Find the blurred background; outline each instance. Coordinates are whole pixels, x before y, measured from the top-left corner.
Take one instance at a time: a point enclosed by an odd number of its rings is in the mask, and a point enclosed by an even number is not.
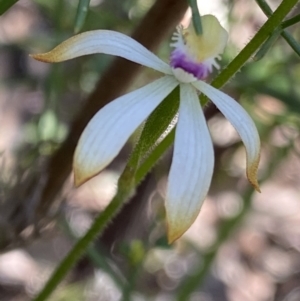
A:
[[[207,105],[206,113],[215,148],[216,165],[211,189],[197,220],[187,233],[171,246],[167,245],[163,203],[167,176],[172,156],[171,148],[138,188],[135,195],[97,241],[93,244],[49,300],[92,301],[142,300],[161,301],[178,300],[201,301],[300,301],[300,92],[300,70],[299,57],[280,36],[263,57],[255,57],[222,89],[243,105],[256,122],[262,140],[262,151],[259,175],[262,194],[255,192],[245,178],[245,150],[236,132],[214,106]],[[58,64],[46,64],[32,60],[28,54],[47,51],[73,34],[78,2],[69,0],[20,0],[0,17],[0,294],[1,301],[29,301],[41,288],[54,269],[71,248],[78,237],[82,236],[91,224],[94,217],[102,211],[115,194],[117,181],[135,142],[134,136],[112,164],[98,176],[75,190],[71,170],[72,156],[77,139],[88,120],[98,109],[119,95],[143,85],[158,77],[158,73],[109,56],[94,55]],[[186,13],[187,3],[181,0],[92,0],[86,20],[80,31],[95,29],[112,29],[135,37],[163,59],[168,62],[170,37],[179,21],[188,22],[190,13]],[[254,0],[216,0],[199,2],[200,14],[213,13],[229,31],[229,43],[221,64],[226,66],[248,42],[267,18]],[[300,42],[300,27],[296,25],[286,29]],[[273,10],[281,1],[267,1]],[[297,7],[291,16],[300,13]]]

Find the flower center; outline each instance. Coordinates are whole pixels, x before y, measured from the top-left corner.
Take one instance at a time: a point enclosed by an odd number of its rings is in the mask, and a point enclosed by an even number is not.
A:
[[[170,58],[170,64],[173,70],[174,76],[181,82],[191,82],[197,80],[203,80],[211,73],[214,67],[219,69],[219,66],[215,59],[220,59],[220,55],[223,51],[226,45],[228,35],[226,31],[215,17],[211,15],[201,17],[203,34],[198,36],[195,31],[192,24],[184,30],[182,27],[178,27],[172,38],[173,42],[170,46],[175,48],[172,52]]]

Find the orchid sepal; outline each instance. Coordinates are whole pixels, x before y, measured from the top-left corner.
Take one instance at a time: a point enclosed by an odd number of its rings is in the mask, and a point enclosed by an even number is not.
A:
[[[168,230],[168,241],[170,243],[179,238],[192,224],[198,215],[203,202],[208,192],[214,167],[214,156],[212,143],[209,131],[206,122],[195,88],[187,84],[180,84],[180,101],[179,116],[176,130],[173,159],[168,179],[166,198],[166,210]]]
[[[132,134],[138,127],[151,113],[159,104],[179,83],[171,76],[165,76],[141,88],[120,97],[111,102],[99,111],[91,120],[83,132],[80,138],[74,155],[73,166],[75,181],[75,185],[79,186],[96,175],[101,171],[117,156],[121,149]]]
[[[232,98],[226,94],[213,87],[202,81],[197,81],[192,83],[193,86],[208,97],[217,107],[220,111],[230,122],[236,130],[240,136],[245,146],[246,150],[246,171],[247,177],[249,181],[258,192],[260,192],[260,190],[257,178],[257,174],[260,157],[261,148],[259,135],[256,127],[252,119],[243,107]]]
[[[30,55],[35,59],[43,62],[52,63],[60,62],[72,59],[78,57],[91,54],[100,53],[118,56],[139,64],[146,66],[163,73],[171,75],[172,73],[170,66],[155,55],[139,43],[130,37],[120,33],[108,30],[95,30],[82,33],[74,36],[61,43],[52,50],[46,53]]]

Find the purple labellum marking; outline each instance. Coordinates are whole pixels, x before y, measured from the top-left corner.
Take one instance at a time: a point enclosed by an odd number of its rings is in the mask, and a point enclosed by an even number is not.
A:
[[[205,79],[208,75],[210,72],[210,68],[206,65],[202,63],[198,63],[194,61],[190,58],[183,52],[178,49],[176,49],[171,53],[170,60],[170,64],[172,68],[180,68],[189,73],[200,80]]]

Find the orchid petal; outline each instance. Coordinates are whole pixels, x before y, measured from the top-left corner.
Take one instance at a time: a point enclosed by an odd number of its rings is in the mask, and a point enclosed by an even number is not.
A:
[[[132,38],[118,32],[107,30],[96,30],[79,34],[72,37],[62,43],[49,52],[41,54],[30,55],[37,60],[45,62],[59,62],[85,55],[97,53],[102,53],[121,57],[134,62],[154,69],[163,73],[171,75],[172,73],[171,68],[154,54]]]
[[[208,192],[212,176],[214,164],[214,153],[211,139],[204,115],[197,96],[196,90],[188,84],[180,84],[180,100],[179,117],[176,132],[173,158],[169,176],[166,197],[166,212],[168,224],[168,241],[172,242],[180,237],[192,224],[196,218],[200,210],[202,204]]]
[[[258,132],[256,127],[252,119],[242,106],[236,102],[233,98],[211,86],[202,81],[198,81],[191,84],[196,88],[212,100],[212,101],[224,115],[231,123],[234,127],[240,136],[244,144],[246,149],[247,161],[247,177],[249,181],[254,187],[258,191],[260,192],[259,185],[257,179],[257,171],[259,163],[260,157],[260,140]]]
[[[97,174],[111,162],[118,154],[125,143],[138,126],[145,120],[158,105],[179,83],[171,76],[166,76],[139,89],[118,98],[101,109],[91,120],[83,132],[79,140],[75,153],[73,166],[75,177],[75,185],[77,186],[82,184]]]

